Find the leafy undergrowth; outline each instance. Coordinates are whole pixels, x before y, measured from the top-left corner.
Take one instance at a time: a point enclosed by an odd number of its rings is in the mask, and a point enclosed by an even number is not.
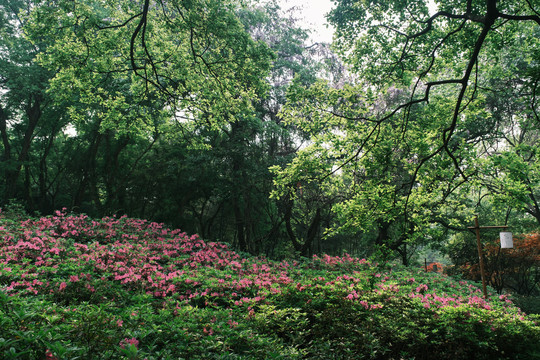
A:
[[[224,244],[205,241],[159,224],[124,217],[93,220],[83,215],[68,215],[58,212],[56,216],[18,221],[0,218],[0,359],[369,359],[531,359],[540,357],[540,317],[533,315],[525,315],[505,296],[492,296],[486,302],[477,287],[467,282],[453,280],[440,274],[396,266],[372,264],[368,261],[349,257],[316,256],[312,260],[274,262],[263,258],[241,257]]]

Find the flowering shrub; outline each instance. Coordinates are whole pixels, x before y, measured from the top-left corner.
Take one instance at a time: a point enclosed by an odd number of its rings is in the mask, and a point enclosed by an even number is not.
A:
[[[264,258],[243,258],[224,244],[211,242],[144,220],[110,217],[99,220],[58,212],[55,216],[17,221],[0,222],[0,358],[57,359],[74,358],[96,354],[95,358],[161,359],[168,358],[213,359],[229,355],[233,358],[301,358],[324,359],[331,354],[335,358],[424,358],[427,353],[443,358],[524,358],[539,351],[540,331],[537,317],[524,315],[506,295],[482,299],[480,290],[470,282],[457,282],[439,273],[427,273],[420,269],[408,269],[387,264],[378,265],[346,255],[342,257],[316,256],[311,260],[274,262]]]

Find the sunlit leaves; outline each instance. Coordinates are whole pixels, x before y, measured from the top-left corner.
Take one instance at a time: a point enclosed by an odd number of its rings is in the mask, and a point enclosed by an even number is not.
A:
[[[234,14],[237,4],[201,0],[187,3],[153,3],[147,10],[132,2],[113,4],[105,2],[78,3],[60,2],[52,6],[38,5],[31,14],[31,22],[26,31],[35,42],[45,38],[53,41],[48,51],[40,55],[39,62],[57,72],[49,91],[59,101],[79,102],[71,113],[79,112],[80,116],[98,118],[103,129],[111,129],[124,122],[128,124],[120,126],[120,130],[133,134],[140,130],[144,132],[150,120],[145,118],[159,102],[170,111],[169,117],[179,111],[192,114],[199,118],[203,113],[209,123],[216,124],[233,119],[235,115],[250,110],[252,99],[265,90],[264,73],[268,68],[270,54],[265,45],[252,41]]]

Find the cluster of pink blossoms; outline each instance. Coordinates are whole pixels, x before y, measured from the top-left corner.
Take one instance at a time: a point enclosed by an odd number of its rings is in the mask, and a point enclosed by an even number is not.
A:
[[[202,299],[206,305],[225,298],[232,305],[241,306],[263,301],[268,295],[279,294],[283,287],[292,283],[292,274],[299,271],[298,262],[272,262],[262,258],[246,260],[231,250],[223,243],[205,242],[196,235],[189,236],[179,230],[170,230],[160,224],[137,219],[109,217],[96,221],[84,215],[69,215],[58,211],[55,216],[25,220],[16,227],[0,229],[0,273],[12,280],[3,289],[11,295],[22,294],[80,294],[84,292],[90,297],[99,282],[116,282],[130,290],[141,291],[158,298],[169,298],[186,302]],[[314,257],[316,263],[328,266],[339,264],[361,264],[366,261],[349,257],[325,257]],[[10,272],[15,265],[18,269],[17,274]],[[69,272],[61,270],[69,265]]]
[[[378,272],[369,261],[348,256],[315,255],[310,262],[273,262],[263,258],[244,259],[222,243],[204,241],[196,235],[190,236],[178,230],[170,230],[162,224],[124,217],[107,217],[97,221],[82,215],[68,215],[58,211],[55,216],[26,220],[13,227],[0,226],[0,275],[8,284],[2,289],[10,294],[51,294],[56,296],[93,295],[99,284],[113,282],[129,290],[145,293],[157,298],[166,298],[176,302],[212,305],[225,303],[231,306],[248,306],[265,301],[267,297],[282,293],[283,289],[293,286],[299,293],[315,288],[326,287],[345,290],[344,298],[354,301],[371,310],[379,308],[380,304],[364,305],[366,290],[390,299],[401,294],[421,302],[426,307],[457,306],[463,304],[489,309],[491,305],[477,296],[478,289],[466,283],[459,286],[470,286],[471,297],[465,298],[445,293],[438,294],[429,286],[410,276],[402,279],[390,271],[386,273]],[[306,279],[301,269],[313,270],[325,274]],[[374,271],[367,277],[368,272],[359,269]]]

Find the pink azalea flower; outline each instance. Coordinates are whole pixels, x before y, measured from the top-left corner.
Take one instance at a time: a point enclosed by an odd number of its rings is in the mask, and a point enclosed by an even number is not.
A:
[[[56,360],[59,359],[52,354],[52,353],[48,348],[45,353],[46,359],[49,360]]]
[[[125,349],[125,347],[131,345],[135,346],[135,348],[138,348],[139,342],[136,338],[130,338],[132,339],[124,338],[125,339],[121,340],[120,345],[121,348]]]
[[[366,302],[368,301],[363,300],[359,302],[361,303],[360,304],[367,310],[369,307],[368,303]]]

